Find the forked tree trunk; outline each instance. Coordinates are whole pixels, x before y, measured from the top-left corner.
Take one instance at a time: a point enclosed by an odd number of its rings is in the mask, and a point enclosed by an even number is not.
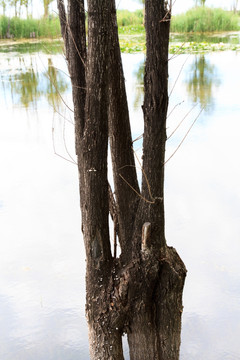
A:
[[[184,265],[174,249],[167,247],[164,229],[164,164],[166,133],[166,120],[168,104],[168,50],[170,13],[163,0],[146,0],[145,21],[147,40],[147,50],[145,76],[144,125],[142,176],[141,191],[137,179],[124,80],[117,29],[115,0],[88,0],[88,47],[86,51],[86,39],[84,19],[84,0],[68,0],[68,15],[66,15],[63,0],[58,0],[59,15],[73,89],[73,97],[76,132],[76,150],[78,159],[82,224],[87,259],[86,280],[86,314],[88,318],[90,354],[92,360],[123,360],[122,335],[127,333],[131,360],[177,360],[179,356],[182,304],[182,294],[186,270]],[[121,255],[117,258],[112,255],[111,251],[109,229],[109,211],[114,221],[114,227],[121,249]],[[114,194],[109,188],[107,172],[108,162],[108,139],[110,143],[114,180]]]

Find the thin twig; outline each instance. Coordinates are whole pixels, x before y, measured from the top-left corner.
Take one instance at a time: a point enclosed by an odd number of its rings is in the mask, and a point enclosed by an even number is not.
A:
[[[156,203],[154,202],[156,201],[152,201],[148,200],[141,195],[137,190],[133,188],[129,182],[120,174],[119,175],[122,179],[138,196],[146,202],[152,204]]]
[[[191,130],[193,126],[196,122],[200,115],[204,109],[204,106],[200,111],[198,115],[193,122],[189,129],[180,143],[176,149],[169,158],[165,161],[163,165],[165,166],[170,159],[174,156],[179,149],[180,147],[183,143],[187,136]]]
[[[139,163],[139,167],[140,166],[145,179],[147,184],[148,190],[151,200],[154,200],[155,203],[155,200],[152,195],[151,188],[146,174],[138,157],[135,151],[134,150],[133,148],[134,153],[138,163]]]
[[[183,99],[183,101],[175,105],[168,115],[167,114],[167,119],[168,119],[176,108],[176,107],[181,105],[184,101]]]
[[[168,140],[170,139],[181,125],[186,118],[193,110],[198,104],[195,104],[187,113],[179,123],[172,133],[171,133],[167,139]]]
[[[137,137],[137,138],[132,141],[132,144],[137,141],[141,139],[143,136],[143,134],[141,134],[141,135]]]
[[[179,56],[179,53],[181,49],[182,49],[185,44],[185,43],[186,42],[182,43],[178,50],[168,59],[168,61],[172,60],[178,56]]]
[[[67,161],[74,164],[75,166],[76,164],[76,162],[68,159],[61,155],[57,153],[55,146],[54,133],[54,120],[53,118],[52,131],[52,142],[53,146],[54,154]]]
[[[62,72],[64,74],[68,77],[70,78],[70,75],[63,70],[52,65],[48,66],[51,67],[58,71]]]
[[[49,103],[49,105],[53,107],[54,112],[55,112],[60,116],[66,121],[70,123],[70,124],[74,126],[75,125],[73,121],[67,118],[62,114],[58,111],[54,105]]]
[[[68,150],[66,142],[65,131],[65,127],[66,121],[64,121],[63,131],[63,135],[64,145],[66,151],[68,155],[73,162],[74,163],[77,165],[77,163],[74,158],[73,158]]]
[[[172,10],[172,6],[175,4],[176,0],[173,2],[173,3],[172,5],[172,0],[170,0],[170,5],[169,10],[168,10],[163,18],[163,19],[160,20],[160,22],[164,22],[171,21],[171,19],[166,19],[166,17],[170,14],[171,15]]]
[[[184,66],[185,66],[185,64],[187,61],[190,55],[185,59],[185,60],[181,68],[174,84],[171,91],[170,90],[169,98],[170,98],[175,87],[182,71]]]
[[[61,94],[58,90],[57,86],[53,80],[52,80],[50,75],[47,72],[47,70],[43,62],[42,61],[40,55],[39,58],[40,56],[40,61],[41,61],[45,69],[46,73],[44,74],[49,80],[53,85],[58,95],[66,107],[72,112],[74,112],[68,105],[63,98]]]

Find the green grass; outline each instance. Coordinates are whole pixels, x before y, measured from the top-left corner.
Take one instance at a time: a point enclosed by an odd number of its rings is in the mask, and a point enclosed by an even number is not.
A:
[[[132,25],[136,26],[139,25],[143,25],[144,20],[143,17],[143,11],[141,10],[136,10],[135,12],[131,12],[127,10],[118,10],[117,13],[117,19],[118,25],[119,27],[123,27]]]
[[[48,38],[53,38],[60,37],[60,26],[59,19],[56,17],[37,19],[27,18],[29,19],[21,19],[17,17],[9,18],[4,16],[0,16],[0,38],[13,38],[15,39],[28,38],[32,37],[33,32],[35,37]]]
[[[30,34],[35,33],[35,37],[48,37],[52,38],[61,36],[59,19],[55,17],[36,19],[29,18],[27,19],[22,19],[17,17],[9,18],[4,16],[0,16],[0,38],[12,38],[16,39],[27,38],[31,38]],[[144,31],[143,20],[143,11],[139,10],[132,12],[125,10],[119,10],[117,13],[117,18],[119,29],[119,33],[127,35],[128,34],[134,35],[135,34],[142,34]]]
[[[171,32],[210,32],[225,31],[240,30],[239,19],[238,15],[225,11],[222,9],[214,9],[206,7],[196,7],[189,10],[184,14],[173,16],[171,24]]]
[[[208,32],[239,30],[239,17],[231,12],[227,12],[221,9],[212,9],[205,7],[195,7],[185,14],[174,16],[171,25],[171,31],[181,33],[186,37],[186,32],[192,36],[179,43],[170,43],[170,53],[190,53],[210,51],[218,51],[230,49],[235,50],[239,50],[240,46],[237,44],[222,44],[219,39],[219,44],[210,44],[208,39],[197,39],[194,35],[198,36]],[[0,15],[0,38],[6,38],[8,33],[10,38],[17,39],[30,39],[30,34],[35,33],[37,38],[61,38],[59,18],[55,17],[47,19],[30,19],[8,18]],[[145,29],[143,23],[143,11],[139,10],[132,12],[121,10],[117,12],[118,18],[119,35],[121,51],[131,53],[144,52],[146,48],[145,37]]]

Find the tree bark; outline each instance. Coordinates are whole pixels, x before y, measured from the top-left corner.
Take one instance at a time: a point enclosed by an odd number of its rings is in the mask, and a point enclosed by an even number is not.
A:
[[[174,249],[166,246],[164,226],[164,167],[166,132],[166,121],[168,102],[168,51],[170,12],[163,0],[146,0],[145,20],[147,40],[147,51],[144,86],[145,92],[143,109],[144,115],[144,127],[142,177],[142,185],[141,190],[137,179],[123,71],[117,29],[115,0],[88,0],[88,47],[86,51],[86,39],[84,5],[83,0],[68,0],[68,14],[66,14],[63,0],[58,0],[59,14],[72,86],[74,109],[75,127],[80,186],[80,200],[82,216],[82,227],[86,253],[86,312],[89,329],[90,356],[92,360],[123,360],[122,335],[127,333],[131,360],[177,360],[179,356],[182,304],[182,294],[186,270],[184,265]],[[111,251],[109,229],[109,212],[111,213],[121,248],[120,257],[113,256]],[[109,190],[108,175],[108,140],[110,144],[114,181],[114,191]]]
[[[139,197],[136,192],[140,193],[137,177],[133,148],[132,147],[132,139],[130,126],[128,106],[125,86],[125,82],[122,65],[117,26],[115,2],[110,0],[111,14],[112,12],[110,27],[110,39],[109,76],[109,136],[111,149],[111,153],[114,181],[114,187],[116,200],[118,219],[118,234],[121,247],[122,257],[127,258],[131,251],[133,226],[135,215],[139,200]]]

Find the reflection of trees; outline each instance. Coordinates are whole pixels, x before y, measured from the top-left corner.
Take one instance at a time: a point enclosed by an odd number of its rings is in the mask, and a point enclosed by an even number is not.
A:
[[[53,63],[52,58],[48,58],[48,67],[45,75],[46,75],[48,79],[47,86],[47,98],[49,103],[55,110],[59,110],[61,103],[61,99],[59,95],[60,94],[64,93],[67,89],[68,85],[66,81],[66,76],[65,76],[56,69],[53,65]]]
[[[219,86],[219,81],[217,78],[216,73],[215,66],[211,64],[206,59],[204,54],[196,55],[193,63],[192,63],[188,72],[188,77],[186,81],[187,85],[187,91],[193,102],[199,102],[203,108],[210,109],[213,107],[213,86]]]
[[[1,74],[2,82],[6,84],[4,91],[10,90],[13,104],[24,106],[26,109],[32,106],[37,109],[37,103],[40,98],[46,96],[47,101],[54,109],[59,110],[61,100],[59,95],[65,92],[68,86],[67,78],[53,66],[52,58],[48,57],[48,66],[44,73],[40,73],[37,64],[36,58],[31,58],[30,64],[26,66],[24,57],[19,57],[18,62],[18,67],[13,74],[6,72]]]
[[[8,80],[10,84],[13,102],[21,105],[27,108],[32,104],[36,108],[37,101],[42,94],[42,92],[38,89],[39,81],[39,74],[35,71],[32,62],[31,58],[31,63],[29,67],[24,69],[25,65],[24,60],[25,59],[19,58],[19,64],[22,68],[21,67],[21,71],[17,72],[13,75],[9,76]]]
[[[187,75],[185,81],[187,85],[187,91],[189,96],[194,103],[200,103],[201,107],[205,107],[206,110],[210,110],[214,106],[213,93],[213,86],[219,86],[220,81],[217,75],[215,66],[209,62],[206,58],[204,54],[196,55],[195,56],[194,60],[190,66],[187,70]],[[137,107],[141,106],[142,102],[143,93],[144,73],[144,62],[142,62],[134,73],[135,81],[136,82],[135,89],[135,95],[134,106]]]

